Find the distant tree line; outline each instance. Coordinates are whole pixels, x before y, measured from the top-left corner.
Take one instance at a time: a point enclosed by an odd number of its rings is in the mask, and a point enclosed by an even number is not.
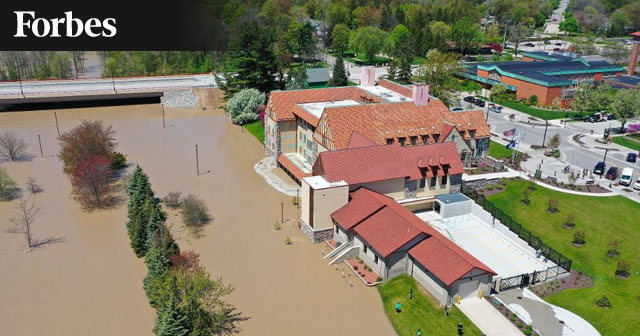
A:
[[[177,51],[108,51],[102,53],[104,60],[104,64],[103,77],[145,76],[202,73],[206,73],[211,71],[217,54],[213,52]]]
[[[169,336],[198,335],[230,335],[240,332],[238,323],[247,319],[230,304],[222,299],[234,290],[231,286],[223,284],[221,279],[212,279],[204,267],[199,264],[199,256],[192,251],[181,252],[165,224],[166,216],[160,202],[156,200],[148,176],[137,165],[128,183],[128,220],[126,224],[131,245],[137,257],[144,257],[149,271],[143,281],[143,286],[150,303],[157,310],[157,317],[153,331],[156,335]],[[177,206],[177,196],[173,205]]]
[[[59,79],[72,78],[74,65],[78,70],[82,69],[83,64],[77,52],[57,51],[0,51],[0,80],[7,80],[16,81],[20,79],[38,79],[61,78]]]

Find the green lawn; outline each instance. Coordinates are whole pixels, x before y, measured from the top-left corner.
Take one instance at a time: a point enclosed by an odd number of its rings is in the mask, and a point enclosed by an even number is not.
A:
[[[448,318],[444,314],[444,308],[432,297],[428,295],[420,285],[415,282],[415,280],[407,275],[402,275],[391,279],[378,286],[378,290],[382,299],[384,309],[398,335],[403,336],[413,336],[417,335],[417,331],[420,327],[423,335],[457,335],[457,324],[461,322],[464,326],[465,335],[482,335],[478,328],[461,312],[455,306],[450,309]],[[397,301],[401,303],[401,313],[396,315],[395,306]],[[409,288],[413,288],[414,296],[412,300],[408,299]]]
[[[264,143],[264,128],[260,119],[251,123],[243,125],[244,128],[252,134],[262,143]]]
[[[488,155],[496,159],[500,159],[511,158],[512,156],[512,149],[506,149],[505,145],[492,141],[490,141],[489,150],[489,151]]]
[[[512,109],[519,111],[544,120],[561,119],[567,115],[570,117],[580,114],[577,112],[572,112],[556,111],[537,108],[532,106],[528,106],[522,102],[514,101],[508,101],[504,100],[497,103],[499,104]]]
[[[616,136],[618,137],[613,137],[613,142],[617,144],[621,145],[636,151],[640,151],[640,143],[627,138],[626,136]]]
[[[587,289],[566,290],[547,298],[549,302],[565,308],[588,320],[602,335],[628,335],[630,331],[637,332],[640,328],[640,204],[621,196],[607,197],[593,197],[573,195],[550,190],[539,186],[530,195],[531,204],[527,206],[520,202],[523,192],[530,182],[522,180],[516,180],[509,183],[505,191],[488,197],[494,204],[552,247],[573,260],[573,268],[594,277],[594,287]],[[631,262],[631,276],[626,279],[619,279],[615,274],[616,266],[619,259]],[[573,233],[579,229],[586,231],[586,244],[580,248],[572,245]],[[609,243],[614,240],[621,241],[620,254],[617,258],[610,258],[607,254]],[[607,295],[613,306],[609,309],[599,308],[594,302],[603,295]],[[550,197],[559,201],[559,213],[549,214],[546,210]],[[564,229],[563,224],[569,214],[575,215],[575,229]]]

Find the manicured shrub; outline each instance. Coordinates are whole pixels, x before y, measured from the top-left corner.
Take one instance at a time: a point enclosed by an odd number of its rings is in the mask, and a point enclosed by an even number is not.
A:
[[[617,276],[625,278],[629,276],[631,267],[630,263],[626,261],[622,260],[618,261],[615,273]]]
[[[523,192],[523,196],[521,200],[521,203],[525,205],[529,205],[530,203],[530,193],[529,189],[525,189]]]
[[[550,213],[554,213],[558,212],[558,200],[554,199],[550,199],[549,198],[547,211]]]
[[[188,194],[183,200],[181,208],[182,220],[186,227],[194,234],[199,234],[203,226],[211,221],[211,217],[208,213],[208,209],[203,200],[192,194]]]
[[[566,219],[564,225],[566,228],[571,228],[575,227],[575,216],[572,214],[568,214]]]
[[[615,258],[619,253],[620,241],[618,240],[613,240],[609,242],[609,248],[607,252],[607,255],[612,258]]]
[[[277,220],[274,224],[274,229],[276,230],[280,230],[281,228],[281,226],[279,222]]]
[[[123,153],[117,152],[112,152],[111,158],[112,164],[112,168],[114,171],[118,171],[123,169],[127,167],[127,161],[126,157]]]
[[[292,243],[292,241],[288,235],[285,238],[285,244],[287,245],[291,245]]]
[[[376,281],[376,282],[380,282],[383,281],[383,278],[379,276],[377,276]]]
[[[609,308],[612,306],[610,301],[606,295],[604,295],[599,299],[598,299],[595,301],[596,305],[602,308]]]
[[[573,240],[573,244],[578,245],[584,245],[586,242],[586,234],[584,230],[578,230],[574,233]]]

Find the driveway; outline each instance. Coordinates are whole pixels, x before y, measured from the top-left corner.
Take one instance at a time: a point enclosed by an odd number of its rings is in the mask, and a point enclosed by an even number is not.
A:
[[[541,332],[545,336],[600,336],[600,333],[590,324],[579,316],[565,309],[552,305],[541,299],[528,289],[521,290],[517,289],[498,294],[497,297],[513,311],[519,318],[528,323]]]
[[[461,301],[461,303],[456,306],[487,336],[522,336],[522,332],[517,329],[510,321],[497,310],[485,299],[474,298],[470,298]]]

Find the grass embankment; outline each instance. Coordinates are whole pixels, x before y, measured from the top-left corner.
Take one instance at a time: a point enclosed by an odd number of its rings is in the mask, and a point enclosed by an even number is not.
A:
[[[636,151],[640,151],[640,142],[638,142],[628,138],[627,136],[616,136],[618,137],[613,137],[613,142],[620,145],[631,149]]]
[[[506,146],[496,142],[490,140],[489,151],[488,155],[494,158],[499,160],[512,157],[512,149],[506,149]]]
[[[562,119],[568,116],[569,118],[580,115],[578,112],[555,111],[538,108],[531,106],[529,106],[521,102],[515,101],[511,101],[503,100],[501,101],[496,101],[496,103],[501,105],[518,111],[524,113],[528,114],[537,118],[545,120]]]
[[[264,143],[265,136],[264,135],[264,128],[260,119],[251,123],[243,125],[243,126],[247,131],[253,135],[262,143]]]
[[[546,298],[550,303],[563,307],[579,315],[588,321],[603,335],[625,335],[640,330],[640,278],[639,274],[640,256],[640,204],[621,196],[607,197],[593,197],[573,195],[555,191],[538,186],[530,195],[530,205],[523,205],[520,201],[529,182],[522,180],[516,180],[509,183],[505,191],[488,197],[494,204],[552,247],[573,260],[573,268],[594,278],[594,287],[587,289],[569,289]],[[625,279],[618,278],[615,273],[619,260],[625,260],[631,264],[630,278]],[[586,232],[586,244],[580,247],[574,246],[572,242],[575,231],[580,229]],[[613,240],[620,240],[619,255],[613,259],[607,255],[610,245]],[[558,200],[559,213],[551,214],[546,211],[549,199]],[[594,302],[604,295],[608,296],[612,308],[600,308]],[[563,225],[569,214],[575,215],[575,229],[565,229]]]
[[[402,275],[391,279],[378,286],[378,290],[382,300],[385,312],[393,325],[398,335],[403,336],[415,336],[419,327],[424,335],[457,335],[457,323],[463,323],[465,335],[481,335],[479,329],[455,306],[450,309],[448,318],[444,314],[444,308],[432,297],[427,294],[422,287],[417,284],[415,280],[407,275]],[[401,305],[401,313],[396,315],[395,308],[395,304],[399,301]],[[412,288],[414,295],[413,299],[409,300],[408,296],[410,288]]]

